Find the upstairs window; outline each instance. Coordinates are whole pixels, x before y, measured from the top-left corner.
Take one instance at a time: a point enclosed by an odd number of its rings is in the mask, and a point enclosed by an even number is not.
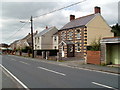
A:
[[[39,36],[38,38],[38,44],[39,42]]]
[[[55,37],[54,35],[54,41],[58,40],[57,39],[56,35]]]
[[[62,32],[62,40],[66,39],[65,38],[65,34],[66,33]]]
[[[78,29],[76,30],[77,34],[77,39],[78,39],[82,38],[80,36],[80,29]]]
[[[72,32],[69,32],[69,40],[72,40],[73,34]]]

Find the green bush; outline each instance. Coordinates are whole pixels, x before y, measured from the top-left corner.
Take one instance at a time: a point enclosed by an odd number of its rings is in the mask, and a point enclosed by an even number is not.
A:
[[[101,41],[100,37],[97,41],[96,39],[90,44],[91,45],[87,47],[87,50],[94,51],[100,51],[100,39]]]
[[[26,53],[30,52],[31,54],[32,51],[30,47],[26,46],[26,47],[22,49],[22,52]]]

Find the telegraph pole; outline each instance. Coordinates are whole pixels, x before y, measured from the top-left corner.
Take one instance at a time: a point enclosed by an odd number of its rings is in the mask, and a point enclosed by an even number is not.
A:
[[[33,38],[33,22],[32,15],[30,20],[31,22],[31,35],[32,47],[31,45],[32,49],[32,58],[34,58],[34,51]]]

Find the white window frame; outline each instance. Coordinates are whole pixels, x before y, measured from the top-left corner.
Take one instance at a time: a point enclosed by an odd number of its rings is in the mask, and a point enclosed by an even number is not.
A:
[[[36,43],[39,43],[39,36],[38,38],[38,42]]]
[[[79,29],[76,30],[77,34],[77,39],[80,39],[81,38],[81,34],[80,31],[82,30]],[[79,32],[77,31],[79,30]],[[79,38],[78,36],[79,34]]]
[[[69,35],[69,40],[72,40],[73,38],[73,34],[70,30]]]
[[[57,39],[57,36],[54,36],[54,40],[56,43]]]
[[[65,38],[65,32],[62,32],[62,40],[66,39]]]

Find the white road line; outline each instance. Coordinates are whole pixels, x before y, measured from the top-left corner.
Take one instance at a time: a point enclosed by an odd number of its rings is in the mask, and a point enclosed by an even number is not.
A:
[[[27,65],[31,65],[27,63],[22,61],[18,61],[20,62]]]
[[[57,72],[46,68],[40,67],[36,67],[50,72],[51,72],[61,75],[65,76],[67,75],[59,72]]]
[[[66,67],[78,69],[84,70],[97,72],[102,73],[113,75],[120,76],[120,74],[117,74],[109,72],[101,71],[88,69],[86,68],[74,67],[62,64],[55,64],[55,65],[65,66]],[[54,63],[51,63],[43,61],[38,61],[41,62],[50,64],[54,64]],[[31,59],[28,60],[36,61],[33,59],[34,60]],[[21,58],[21,57],[16,56],[16,57]]]
[[[1,67],[9,74],[19,83],[27,90],[29,90],[29,88],[24,84],[22,83],[24,82],[22,82],[16,77],[8,70],[2,65],[0,64]]]
[[[15,59],[11,59],[11,60],[16,61]]]
[[[116,90],[119,90],[112,87],[105,85],[99,83],[93,82],[92,81],[93,84],[104,87]]]

